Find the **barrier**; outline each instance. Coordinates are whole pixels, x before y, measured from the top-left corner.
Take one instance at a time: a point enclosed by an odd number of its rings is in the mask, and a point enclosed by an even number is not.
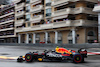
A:
[[[22,43],[21,44],[15,43],[0,43],[1,46],[27,46],[40,47],[57,47],[55,46],[63,47],[68,48],[66,47],[71,48],[100,48],[100,44],[98,43],[93,43],[79,44],[37,44],[39,43],[35,44],[31,44],[33,43],[28,44]]]

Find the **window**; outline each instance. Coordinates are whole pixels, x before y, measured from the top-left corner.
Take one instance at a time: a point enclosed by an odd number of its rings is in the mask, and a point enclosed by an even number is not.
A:
[[[68,44],[72,44],[72,40],[67,41],[70,43]]]
[[[88,36],[95,36],[94,32],[93,31],[89,31],[91,32],[88,32]]]
[[[51,6],[51,0],[46,0],[46,6]]]
[[[30,6],[27,6],[26,8],[26,12],[29,12],[30,10]]]
[[[46,0],[46,3],[51,3],[51,0]]]
[[[28,22],[28,27],[30,27],[30,22]]]
[[[30,14],[26,15],[26,21],[29,21],[30,19]]]
[[[36,36],[36,43],[39,43],[40,41],[40,34],[37,33]]]
[[[29,37],[29,43],[32,43],[32,34],[30,32]]]
[[[36,34],[36,38],[40,38],[40,35],[38,34]]]
[[[30,0],[26,0],[27,5],[29,2],[30,4]]]
[[[62,33],[60,31],[58,34],[58,43],[62,44]]]
[[[50,9],[46,9],[46,16],[51,16],[51,7]]]
[[[69,36],[67,37],[72,36],[72,30],[68,35]]]
[[[87,4],[87,7],[90,8],[94,8],[94,4]]]
[[[62,33],[59,32],[58,35],[58,37],[62,37]]]
[[[94,40],[88,40],[88,43],[94,43]]]

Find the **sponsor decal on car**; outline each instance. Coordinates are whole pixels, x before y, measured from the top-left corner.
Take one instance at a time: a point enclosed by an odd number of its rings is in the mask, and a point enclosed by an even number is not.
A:
[[[55,54],[49,53],[46,55],[49,57],[61,57],[63,56],[59,54]]]

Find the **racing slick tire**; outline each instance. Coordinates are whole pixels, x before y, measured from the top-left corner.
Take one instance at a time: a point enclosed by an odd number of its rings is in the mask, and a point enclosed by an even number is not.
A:
[[[78,54],[79,53],[85,58],[87,58],[87,50],[83,48],[82,48],[78,50]]]
[[[75,63],[79,63],[84,62],[84,59],[81,54],[75,54],[73,57],[73,62]]]
[[[31,53],[27,53],[25,56],[25,61],[28,62],[32,62],[33,60],[33,54]]]

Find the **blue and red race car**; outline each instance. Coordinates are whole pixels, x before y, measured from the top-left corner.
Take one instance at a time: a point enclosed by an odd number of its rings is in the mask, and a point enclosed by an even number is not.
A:
[[[64,48],[60,48],[59,47],[55,48],[55,50],[45,50],[45,51],[41,53],[35,52],[30,52],[25,54],[27,55],[18,57],[17,62],[23,62],[24,57],[25,59],[26,62],[39,61],[59,61],[70,60],[74,62],[75,63],[79,63],[84,62],[84,58],[87,58],[87,50],[82,48],[77,51],[77,52],[73,50],[69,50]]]

